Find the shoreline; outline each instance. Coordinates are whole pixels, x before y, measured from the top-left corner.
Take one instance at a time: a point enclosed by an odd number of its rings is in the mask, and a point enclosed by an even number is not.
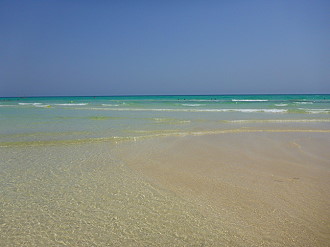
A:
[[[329,155],[330,137],[329,130],[314,129],[309,132],[303,130],[283,132],[283,130],[267,131],[240,129],[221,134],[212,132],[205,135],[183,135],[146,138],[120,142],[85,142],[74,145],[58,144],[54,145],[12,146],[0,149],[2,179],[2,205],[0,231],[5,233],[0,241],[3,246],[18,246],[27,242],[42,245],[64,244],[78,247],[83,243],[90,245],[137,246],[153,245],[158,246],[170,245],[183,246],[197,244],[209,246],[255,246],[328,246],[330,229],[330,186],[329,182],[330,172]]]
[[[235,1],[170,1],[166,2],[126,1],[79,2],[75,1],[15,1],[0,2],[2,56],[0,76],[0,247],[68,246],[77,247],[330,247],[330,74],[327,69],[329,25],[327,12],[330,2],[322,1]]]
[[[244,127],[240,128],[236,128],[222,129],[217,130],[183,131],[177,131],[173,130],[167,131],[162,130],[160,131],[134,131],[137,133],[144,134],[148,135],[124,136],[98,137],[93,138],[79,139],[70,139],[48,140],[24,141],[18,141],[0,142],[0,148],[12,147],[19,146],[44,146],[69,145],[95,143],[116,143],[124,142],[139,141],[147,139],[178,137],[208,136],[224,134],[228,134],[261,133],[317,133],[330,133],[330,129],[294,129],[290,128],[286,129],[275,128],[271,129],[259,129]],[[307,122],[330,122],[330,119],[325,121],[304,121]]]

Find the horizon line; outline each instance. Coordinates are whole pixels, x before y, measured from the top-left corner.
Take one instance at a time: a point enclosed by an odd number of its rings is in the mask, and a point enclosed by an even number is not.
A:
[[[36,98],[65,97],[137,97],[142,96],[140,97],[147,96],[242,96],[247,95],[245,96],[252,95],[330,95],[330,93],[267,93],[263,94],[255,93],[250,93],[246,94],[134,94],[128,95],[130,94],[124,95],[126,94],[112,95],[54,95],[50,96],[45,95],[33,96],[0,96],[0,98]]]

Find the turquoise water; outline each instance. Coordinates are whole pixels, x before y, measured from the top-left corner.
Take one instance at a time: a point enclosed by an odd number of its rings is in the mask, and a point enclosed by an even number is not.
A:
[[[323,246],[326,237],[319,237],[322,230],[318,215],[328,215],[321,210],[313,219],[307,214],[308,223],[301,224],[301,220],[286,216],[289,211],[284,210],[283,215],[277,219],[269,210],[269,204],[256,218],[264,223],[264,219],[280,223],[264,230],[232,212],[232,207],[228,206],[218,216],[211,207],[198,204],[200,198],[187,199],[174,192],[156,184],[132,168],[124,157],[140,158],[142,165],[162,164],[150,158],[150,152],[162,153],[168,144],[182,140],[181,136],[233,133],[234,140],[243,140],[251,134],[243,132],[284,132],[279,135],[265,134],[270,137],[261,142],[265,136],[251,135],[249,140],[253,140],[252,153],[260,146],[265,146],[265,154],[273,154],[263,160],[265,167],[279,163],[288,152],[293,157],[280,163],[289,165],[289,173],[297,160],[305,159],[317,168],[323,169],[322,160],[329,160],[321,151],[326,149],[330,126],[330,95],[227,95],[223,96],[148,96],[0,98],[0,246],[200,246],[300,246],[306,242],[308,246]],[[215,164],[226,169],[225,160],[216,156],[211,141],[203,150],[210,148],[210,158],[191,154],[199,164]],[[231,143],[221,135],[216,138],[225,150],[233,151],[238,156],[245,153],[237,141]],[[320,193],[328,184],[314,185],[308,186],[312,195],[318,198],[327,198]],[[270,177],[271,188],[278,189],[285,184],[285,178],[276,182]],[[284,191],[296,196],[303,193],[288,184]],[[282,191],[273,207],[281,212],[283,197]],[[309,183],[308,177],[293,181],[302,187],[298,182]],[[284,136],[291,131],[282,143],[272,139]],[[195,141],[193,151],[199,151],[201,142]],[[246,162],[234,163],[235,169],[243,167]],[[233,203],[240,199],[240,194],[233,194]],[[209,182],[213,180],[206,177],[195,181]],[[188,151],[183,149],[173,154],[172,160],[183,151]],[[312,225],[316,226],[317,235],[310,231]],[[231,193],[231,188],[225,186],[224,192]],[[165,166],[167,158],[159,155]],[[266,195],[273,192],[265,186]],[[179,136],[164,138],[165,142],[159,140],[164,136]],[[311,147],[305,149],[305,141]],[[313,181],[321,181],[318,176]],[[229,173],[234,178],[238,175]],[[326,170],[321,171],[326,176]]]
[[[98,97],[42,97],[20,98],[0,98],[0,138],[2,145],[15,144],[34,144],[58,141],[95,141],[110,140],[117,141],[121,140],[159,135],[183,135],[191,133],[230,130],[245,128],[260,129],[284,128],[313,129],[316,124],[318,129],[328,129],[330,121],[330,95],[218,95],[200,96],[120,96]]]

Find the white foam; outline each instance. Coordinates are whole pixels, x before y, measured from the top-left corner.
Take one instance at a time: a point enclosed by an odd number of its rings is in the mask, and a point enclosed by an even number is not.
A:
[[[236,99],[232,99],[233,102],[264,102],[269,100],[259,99],[252,99],[254,100],[250,99],[240,99],[242,100]]]
[[[191,106],[192,107],[197,106],[201,106],[201,104],[181,104],[184,106]]]
[[[117,104],[102,104],[102,106],[120,106]]]
[[[214,100],[216,99],[212,100],[214,99],[208,100],[201,100],[195,99],[189,100],[189,99],[186,101],[193,102],[222,102],[226,100]],[[182,102],[182,99],[181,100]]]
[[[159,111],[180,112],[232,112],[253,113],[260,112],[269,113],[284,113],[288,111],[285,109],[178,109],[158,108],[151,108],[147,109],[139,108],[80,108],[78,109],[95,110],[99,110],[120,111]]]
[[[291,122],[295,123],[303,122],[301,123],[310,122],[330,122],[330,119],[267,119],[263,120],[229,120],[225,122],[232,123],[259,123],[257,122],[264,123],[291,123]]]
[[[81,106],[88,105],[88,103],[66,103],[64,104],[55,104],[53,105],[62,106]]]
[[[313,102],[293,102],[296,104],[313,104]]]
[[[17,103],[20,105],[32,106],[37,107],[45,108],[46,107],[50,107],[50,105],[45,105],[41,103]]]
[[[280,106],[280,107],[289,105],[287,104],[275,104],[275,106]]]
[[[20,105],[40,105],[43,103],[17,103]]]
[[[188,120],[180,120],[176,119],[162,118],[153,118],[154,121],[161,123],[178,123],[180,124],[185,123],[189,123],[192,121]]]
[[[259,112],[274,113],[282,113],[287,112],[287,110],[281,109],[233,109],[233,111],[242,112],[250,113],[251,111],[251,113],[254,112]]]
[[[330,113],[330,109],[304,109],[307,113],[316,114],[322,114],[326,113],[324,114]]]
[[[33,105],[36,107],[41,107],[45,108],[46,107],[50,107],[50,105],[41,105],[37,104],[39,105]]]

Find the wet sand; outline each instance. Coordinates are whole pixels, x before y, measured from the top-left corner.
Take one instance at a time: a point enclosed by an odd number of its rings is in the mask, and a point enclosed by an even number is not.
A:
[[[240,240],[232,243],[229,247],[238,244],[249,246],[328,246],[330,239],[330,133],[236,133],[230,134],[164,138],[156,140],[147,140],[122,147],[121,152],[121,157],[130,167],[143,175],[148,181],[174,193],[179,197],[183,198],[199,208],[202,213],[212,218],[225,229],[235,234]]]
[[[243,246],[241,241],[237,234],[230,232],[214,219],[203,214],[194,204],[155,184],[149,182],[141,175],[128,167],[121,161],[117,159],[115,149],[119,146],[107,142],[94,144],[14,147],[0,149],[0,247],[43,246],[119,246],[233,246]]]
[[[273,246],[327,246],[330,241],[330,151],[330,133],[291,133],[229,133],[198,136],[152,138],[120,143],[104,142],[63,145],[56,143],[49,145],[5,147],[0,149],[0,246]]]

